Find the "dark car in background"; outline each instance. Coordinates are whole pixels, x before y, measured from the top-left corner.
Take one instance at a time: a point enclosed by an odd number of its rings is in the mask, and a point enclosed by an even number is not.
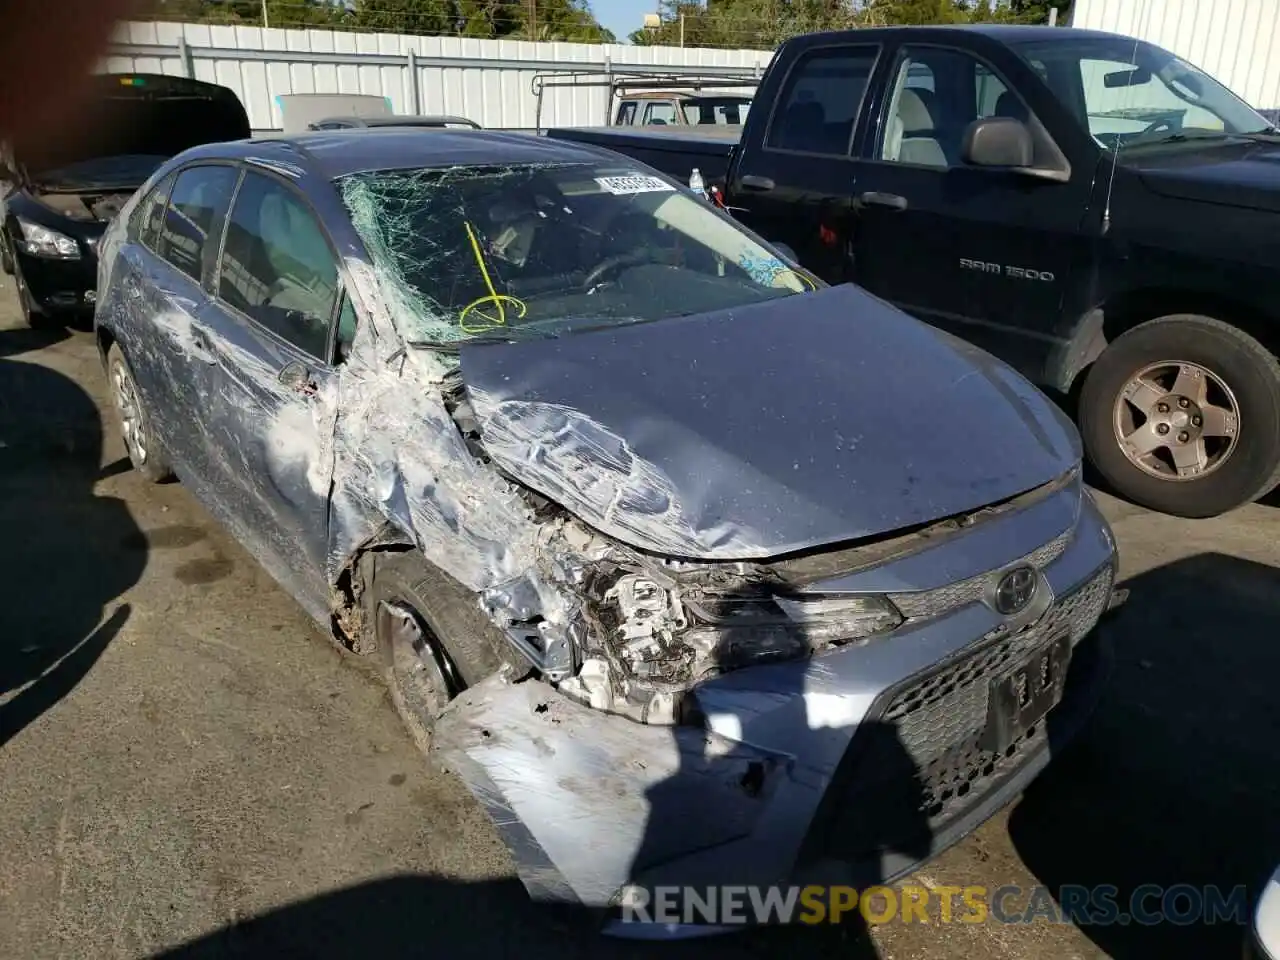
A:
[[[12,187],[3,200],[3,226],[0,230],[0,267],[15,276],[23,313],[29,323],[42,319],[91,314],[96,299],[97,245],[108,223],[132,195],[162,163],[186,149],[206,142],[247,138],[251,132],[245,108],[233,91],[222,86],[181,77],[141,74],[108,74],[95,77],[97,87],[90,99],[92,120],[85,126],[68,133],[59,144],[43,145],[39,152],[20,142],[5,145],[4,174]]]

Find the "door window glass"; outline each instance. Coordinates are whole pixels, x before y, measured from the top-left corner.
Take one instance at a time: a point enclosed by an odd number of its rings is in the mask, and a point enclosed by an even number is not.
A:
[[[843,156],[848,154],[853,130],[878,54],[877,46],[822,48],[805,55],[791,72],[779,101],[779,108],[772,119],[766,145],[770,148]]]
[[[669,102],[657,102],[647,104],[644,115],[644,125],[667,125],[675,122],[675,106]]]
[[[625,101],[620,107],[616,123],[622,125],[630,125],[634,124],[637,105],[635,101]]]
[[[329,327],[340,284],[335,258],[312,211],[289,189],[271,178],[247,173],[230,215],[220,274],[219,297],[255,321],[316,358],[325,358]]]
[[[154,248],[160,233],[169,194],[175,177],[171,174],[165,178],[138,204],[132,224],[135,236],[146,246]]]
[[[1030,114],[1023,101],[986,65],[970,54],[959,50],[929,47],[906,47],[902,57],[883,131],[878,157],[883,160],[919,166],[945,169],[961,162],[961,147],[966,130],[975,120],[993,117],[1005,117],[1029,122]]]
[[[238,177],[238,169],[225,165],[209,165],[187,168],[179,174],[174,184],[157,245],[157,253],[173,266],[193,279],[199,280],[202,272],[201,267],[208,243],[218,243],[222,218]]]

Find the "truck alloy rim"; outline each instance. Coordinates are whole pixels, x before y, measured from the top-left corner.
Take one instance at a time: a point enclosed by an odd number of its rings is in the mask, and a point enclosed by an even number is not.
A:
[[[1117,441],[1128,460],[1144,472],[1161,479],[1178,481],[1199,479],[1220,468],[1230,458],[1238,444],[1240,425],[1238,401],[1224,380],[1203,366],[1185,361],[1161,361],[1142,368],[1125,384],[1114,405],[1113,425]]]
[[[120,362],[115,362],[112,373],[116,403],[121,421],[121,428],[125,445],[132,459],[139,464],[145,463],[147,458],[147,447],[141,423],[141,415],[135,389],[130,375]]]

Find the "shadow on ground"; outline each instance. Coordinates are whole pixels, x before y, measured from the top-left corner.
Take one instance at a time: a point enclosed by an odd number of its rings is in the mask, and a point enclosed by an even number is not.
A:
[[[102,476],[103,428],[91,397],[67,377],[39,365],[0,358],[0,530],[4,531],[6,552],[0,562],[5,588],[0,620],[0,747],[59,701],[81,681],[131,614],[128,605],[115,606],[103,620],[114,601],[138,580],[146,562],[146,542],[122,500],[95,495],[94,486]],[[11,330],[0,332],[0,356],[52,342],[44,331]]]
[[[674,943],[650,944],[601,937],[592,914],[560,911],[549,915],[550,908],[533,904],[518,880],[466,883],[426,876],[402,876],[382,879],[294,904],[224,929],[209,936],[155,956],[154,960],[222,960],[342,960],[375,957],[385,960],[449,957],[519,957],[531,960],[582,957],[603,960],[662,957],[714,960],[779,956],[836,957],[860,960],[877,956],[867,939],[851,926],[811,928],[777,928]]]
[[[1144,884],[1217,886],[1225,897],[1241,883],[1253,890],[1280,858],[1280,780],[1276,772],[1276,744],[1280,729],[1280,700],[1275,696],[1274,679],[1280,672],[1280,569],[1211,552],[1185,559],[1134,578],[1117,637],[1115,671],[1103,706],[1075,750],[1066,752],[1030,790],[1010,818],[1010,832],[1018,852],[1039,881],[1057,890],[1062,884],[1115,885],[1120,912],[1129,911],[1133,893]],[[1239,956],[1241,929],[1232,922],[1203,923],[1196,919],[1188,923],[1116,924],[1085,927],[1085,931],[1110,957],[1125,960]],[[1143,911],[1160,909],[1158,893],[1136,904]],[[1188,916],[1185,897],[1169,905],[1174,915]]]

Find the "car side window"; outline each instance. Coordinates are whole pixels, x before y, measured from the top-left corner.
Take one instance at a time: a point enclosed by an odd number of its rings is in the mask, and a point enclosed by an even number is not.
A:
[[[350,297],[344,295],[339,313],[335,341],[335,352],[336,362],[340,363],[346,359],[349,353],[355,337],[358,321],[357,314]]]
[[[787,78],[766,138],[766,148],[840,156],[848,155],[854,128],[879,52],[876,46],[820,48],[802,56]]]
[[[932,47],[905,47],[901,55],[877,155],[881,160],[929,168],[944,169],[961,164],[961,148],[966,130],[975,120],[993,117],[1006,117],[1027,122],[1031,113],[1021,98],[1013,91],[985,64],[969,53],[960,50]]]
[[[616,124],[619,125],[633,125],[635,121],[635,117],[637,105],[635,101],[623,101],[619,109]]]
[[[667,125],[676,122],[675,111],[675,105],[669,102],[653,102],[646,105],[643,120],[644,125]]]
[[[171,174],[163,179],[139,202],[130,225],[133,236],[146,247],[154,249],[159,236],[169,195],[176,176]]]
[[[219,277],[218,295],[237,310],[314,357],[327,360],[328,334],[339,290],[339,275],[335,257],[312,210],[291,189],[269,177],[247,172],[230,214]]]
[[[237,168],[227,165],[203,165],[185,168],[176,177],[164,215],[155,249],[159,256],[194,280],[200,281],[206,245],[211,241],[217,243],[223,216],[239,175]]]

